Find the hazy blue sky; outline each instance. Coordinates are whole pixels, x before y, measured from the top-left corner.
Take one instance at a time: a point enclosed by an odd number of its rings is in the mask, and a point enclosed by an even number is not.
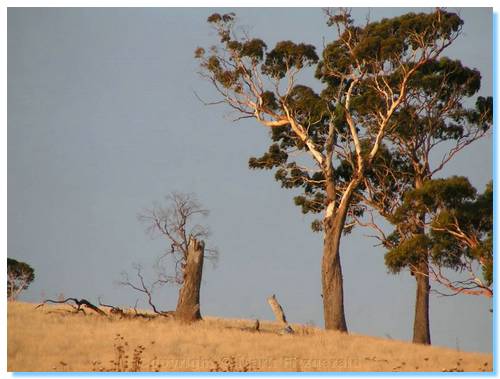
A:
[[[217,267],[206,266],[202,291],[202,314],[215,316],[272,319],[272,314],[265,300],[270,293],[276,293],[291,321],[322,323],[320,276],[322,236],[310,232],[310,217],[304,217],[291,201],[295,193],[281,189],[270,172],[248,170],[247,159],[268,149],[268,130],[251,121],[232,123],[224,107],[205,107],[192,95],[195,90],[207,99],[215,99],[211,87],[199,78],[193,52],[197,46],[207,46],[215,42],[215,34],[204,20],[216,9],[86,9],[8,8],[8,256],[29,262],[36,269],[36,280],[21,299],[38,302],[43,296],[56,297],[59,293],[96,300],[100,294],[109,303],[133,305],[139,295],[115,284],[123,270],[129,270],[134,261],[149,267],[166,246],[163,240],[150,240],[135,215],[171,191],[194,192],[211,213],[207,220],[213,232],[213,242],[221,252]],[[383,262],[383,249],[373,247],[374,241],[364,237],[362,229],[343,239],[341,250],[345,283],[345,307],[350,332],[407,340],[411,338],[414,307],[415,280],[408,274],[388,275]],[[492,316],[489,301],[478,297],[431,297],[431,333],[434,344],[469,350],[491,351]],[[270,45],[283,39],[312,43],[320,48],[332,35],[320,9],[246,9],[233,9],[253,36],[261,37]],[[464,34],[446,53],[481,71],[483,78],[481,95],[492,94],[492,14],[490,9],[463,9]],[[480,191],[492,176],[492,138],[487,137],[466,150],[449,165],[443,175],[466,174]],[[174,309],[178,290],[172,287],[157,293],[156,300],[164,309]],[[409,9],[370,9],[372,19],[402,14]],[[365,19],[368,9],[354,9],[357,20]]]

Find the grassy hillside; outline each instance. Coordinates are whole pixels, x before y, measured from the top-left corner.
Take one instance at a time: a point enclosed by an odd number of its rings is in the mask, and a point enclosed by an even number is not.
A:
[[[34,310],[35,305],[27,303],[8,303],[8,371],[102,371],[117,370],[162,371],[438,371],[492,371],[492,354],[458,352],[454,350],[434,347],[418,346],[408,343],[356,335],[347,335],[294,324],[295,335],[280,335],[278,326],[271,322],[261,322],[261,332],[251,331],[253,320],[232,320],[207,317],[202,322],[189,326],[165,319],[146,320],[142,319],[110,319],[95,315],[71,314],[66,306],[47,306]]]

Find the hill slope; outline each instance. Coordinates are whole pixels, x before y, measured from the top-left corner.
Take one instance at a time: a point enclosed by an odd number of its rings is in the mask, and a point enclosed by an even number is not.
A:
[[[8,304],[8,371],[93,371],[126,370],[153,371],[438,371],[492,371],[492,354],[458,352],[450,349],[415,345],[403,342],[356,335],[347,335],[294,324],[295,335],[280,335],[278,326],[271,322],[261,322],[261,332],[251,331],[253,320],[235,320],[208,318],[190,327],[165,319],[146,320],[142,319],[108,319],[101,316],[68,313],[69,307],[61,306],[47,306],[34,310],[34,304],[16,302]]]

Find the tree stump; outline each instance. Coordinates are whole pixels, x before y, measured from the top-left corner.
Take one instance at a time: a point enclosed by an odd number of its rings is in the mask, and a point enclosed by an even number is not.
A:
[[[277,300],[275,295],[273,293],[273,295],[267,298],[267,300],[274,314],[277,321],[282,324],[283,328],[283,332],[288,333],[293,333],[293,330],[288,323],[285,315],[283,309]]]
[[[272,296],[268,297],[268,299],[267,300],[275,316],[276,320],[282,324],[286,325],[287,324],[286,317],[281,306],[277,300],[275,295],[273,294]]]
[[[200,291],[202,276],[204,253],[204,242],[191,238],[189,242],[186,262],[184,270],[183,284],[180,290],[175,315],[178,320],[189,323],[196,321],[201,320],[200,303]]]

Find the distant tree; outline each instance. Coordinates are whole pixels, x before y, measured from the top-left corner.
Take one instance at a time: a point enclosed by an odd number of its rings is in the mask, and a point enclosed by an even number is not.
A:
[[[436,179],[428,181],[420,188],[406,193],[402,204],[396,211],[391,220],[397,225],[396,231],[388,238],[393,247],[386,253],[386,263],[392,272],[398,272],[407,267],[416,273],[423,256],[428,262],[428,277],[448,289],[447,293],[438,292],[448,295],[465,294],[492,297],[493,293],[493,185],[491,181],[483,194],[477,194],[476,190],[465,177],[453,177],[445,179]],[[447,268],[459,272],[462,278],[451,279],[450,274],[442,270]],[[413,234],[415,226],[429,232],[420,234]],[[418,216],[425,213],[425,218]]]
[[[154,290],[167,284],[176,284],[180,286],[177,312],[185,314],[185,318],[201,318],[200,309],[189,315],[184,311],[185,305],[198,302],[201,282],[201,272],[204,259],[217,260],[218,252],[216,248],[205,247],[205,242],[210,236],[209,228],[199,223],[199,219],[207,216],[209,212],[201,206],[194,195],[174,192],[166,197],[164,204],[156,203],[152,208],[143,210],[137,218],[147,226],[147,231],[153,238],[160,237],[166,239],[168,247],[155,263],[157,277],[151,284],[147,284],[142,273],[142,267],[138,265],[133,265],[139,282],[135,283],[129,278],[128,273],[123,273],[123,278],[120,283],[146,295],[149,304],[156,313],[161,313],[154,304],[152,296]],[[173,269],[166,259],[171,258]],[[191,261],[193,267],[189,267]]]
[[[347,331],[344,312],[343,281],[339,248],[342,235],[353,227],[353,217],[360,215],[358,192],[362,190],[363,183],[382,146],[383,139],[396,125],[395,116],[409,95],[419,88],[419,82],[413,79],[442,53],[460,34],[462,21],[457,14],[440,10],[433,13],[412,13],[359,26],[354,23],[349,11],[341,10],[335,13],[327,12],[328,24],[335,27],[337,38],[325,45],[320,59],[313,45],[288,41],[280,41],[271,50],[262,39],[239,38],[234,30],[235,14],[213,14],[207,20],[218,32],[219,44],[208,49],[198,48],[194,54],[200,61],[201,75],[212,84],[221,98],[212,104],[226,103],[236,114],[236,120],[247,118],[255,120],[270,129],[271,141],[268,151],[260,157],[249,158],[249,166],[256,169],[276,169],[275,178],[285,188],[300,188],[303,192],[294,200],[304,213],[324,213],[322,220],[313,221],[313,229],[324,233],[322,268],[322,288],[325,328]],[[298,83],[311,72],[310,68],[315,68],[318,81],[314,87]],[[323,84],[323,91],[317,92],[314,88]]]
[[[15,260],[16,259],[7,258],[7,296],[10,301],[16,300],[22,291],[28,288],[31,283],[35,278],[34,270],[29,264]]]

